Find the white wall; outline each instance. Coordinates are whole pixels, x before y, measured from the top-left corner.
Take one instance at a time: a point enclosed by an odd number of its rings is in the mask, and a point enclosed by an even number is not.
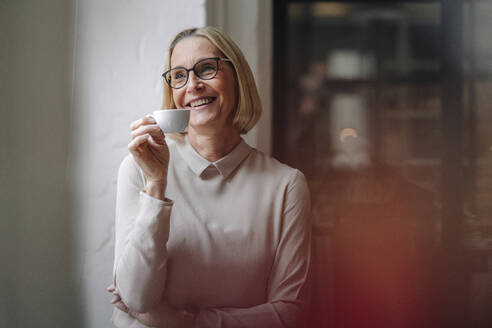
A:
[[[70,132],[70,110],[73,9],[73,0],[1,0],[0,5],[0,94],[1,117],[0,138],[0,327],[82,327],[83,322],[78,312],[80,301],[75,290],[72,262],[73,246],[72,242],[73,222],[70,215],[70,190],[67,180]]]
[[[134,120],[161,107],[163,80],[161,76],[164,66],[165,51],[172,37],[183,28],[205,25],[205,0],[176,1],[172,0],[126,1],[116,0],[79,0],[77,6],[74,81],[74,115],[72,123],[74,131],[73,184],[76,191],[75,209],[78,235],[78,255],[77,259],[81,294],[86,327],[111,327],[110,318],[112,310],[111,297],[105,290],[112,280],[115,189],[117,172],[120,162],[128,152],[127,147],[129,140],[129,124]]]

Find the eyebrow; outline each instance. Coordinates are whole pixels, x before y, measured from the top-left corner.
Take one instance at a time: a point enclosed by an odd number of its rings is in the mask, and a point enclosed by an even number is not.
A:
[[[196,60],[191,67],[192,67],[198,62],[204,59],[213,58],[221,58],[221,56],[215,55],[211,56],[207,56],[201,57]],[[179,68],[188,68],[182,65],[178,65],[176,66],[170,66],[170,69]]]

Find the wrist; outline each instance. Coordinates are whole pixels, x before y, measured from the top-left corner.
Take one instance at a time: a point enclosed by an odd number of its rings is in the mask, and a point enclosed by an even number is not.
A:
[[[147,181],[145,190],[144,191],[145,193],[154,198],[162,200],[165,200],[165,192],[167,184],[166,181]]]

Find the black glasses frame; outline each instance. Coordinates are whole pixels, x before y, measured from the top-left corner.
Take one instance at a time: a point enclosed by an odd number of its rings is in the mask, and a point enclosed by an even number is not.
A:
[[[189,69],[181,66],[175,67],[168,70],[162,74],[162,76],[170,87],[174,89],[179,89],[185,86],[187,83],[189,79],[189,71],[193,71],[196,76],[202,80],[210,80],[214,78],[217,74],[219,70],[219,61],[222,61],[220,60],[231,62],[231,60],[227,58],[215,57],[210,57],[208,58],[204,58],[199,60],[190,68]],[[196,68],[197,65],[206,60],[215,60],[216,62],[216,67],[215,74],[212,76],[208,78],[204,78],[200,76],[201,75],[197,73]],[[173,87],[171,84],[170,79],[168,79],[168,74],[172,71],[177,69],[182,69],[186,71],[186,79],[182,86],[177,87]]]

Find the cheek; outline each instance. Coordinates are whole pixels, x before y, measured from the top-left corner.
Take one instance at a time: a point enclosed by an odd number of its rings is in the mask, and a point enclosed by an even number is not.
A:
[[[174,103],[177,107],[183,107],[182,100],[183,102],[183,93],[177,90],[173,90],[172,95]]]
[[[223,87],[223,101],[227,102],[230,105],[234,105],[237,101],[237,89],[235,85],[234,84],[230,84]]]
[[[238,103],[239,96],[238,95],[238,89],[236,85],[232,85],[230,88],[229,93],[229,101],[233,107],[233,110],[237,107]]]

